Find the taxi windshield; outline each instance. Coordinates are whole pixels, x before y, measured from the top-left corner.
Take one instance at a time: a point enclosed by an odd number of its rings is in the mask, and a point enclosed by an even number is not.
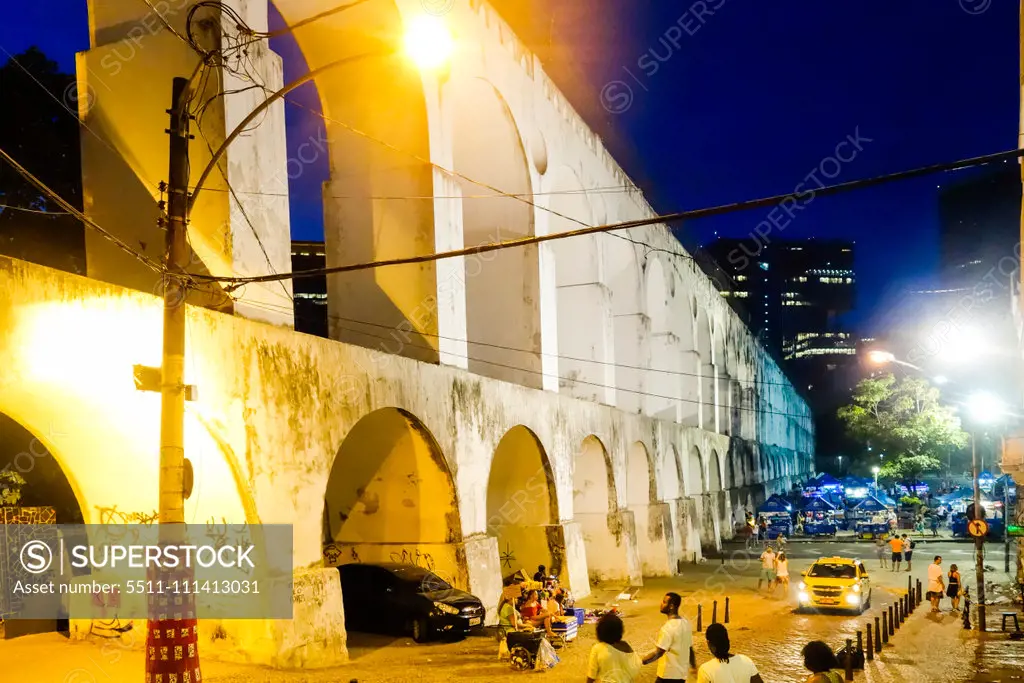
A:
[[[807,574],[810,577],[836,579],[852,579],[856,577],[855,567],[853,565],[830,563],[815,563]]]

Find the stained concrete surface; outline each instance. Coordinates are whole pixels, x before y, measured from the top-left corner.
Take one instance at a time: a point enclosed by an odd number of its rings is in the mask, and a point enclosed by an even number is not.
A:
[[[718,600],[718,619],[724,618],[724,597],[730,597],[729,629],[734,651],[752,657],[766,681],[795,682],[806,680],[799,651],[808,640],[823,639],[836,648],[852,637],[907,588],[907,576],[925,581],[927,565],[935,554],[943,554],[945,566],[956,561],[968,583],[972,582],[970,548],[961,544],[932,544],[911,573],[879,570],[875,556],[864,544],[802,544],[791,551],[792,595],[771,597],[756,592],[757,558],[734,545],[726,548],[725,558],[687,566],[682,577],[648,580],[635,601],[620,604],[626,627],[626,640],[639,652],[648,652],[663,620],[656,607],[667,589],[684,593],[684,614],[695,627],[696,605],[702,604],[704,627],[710,619],[713,600]],[[285,672],[204,660],[204,681],[219,683],[324,683],[336,681],[447,681],[456,678],[473,681],[519,681],[529,674],[515,672],[497,658],[497,642],[487,637],[473,637],[460,642],[417,645],[410,640],[350,634],[351,665],[321,671]],[[947,599],[940,614],[932,616],[926,603],[916,609],[865,671],[856,672],[854,680],[872,683],[1005,682],[1023,680],[1024,642],[1011,642],[1004,633],[981,634],[963,630],[960,614],[952,614]],[[55,633],[0,643],[4,680],[46,683],[125,683],[138,681],[143,665],[141,654],[113,643],[70,644]],[[829,614],[795,614],[792,606],[800,571],[819,555],[859,555],[869,569],[875,588],[871,609],[863,615]],[[559,652],[562,663],[542,676],[548,681],[579,681],[584,677],[587,656],[594,641],[594,626],[586,625],[576,643]],[[586,606],[603,606],[615,601],[618,585],[598,586]],[[710,657],[702,633],[695,633],[694,643],[699,664]],[[654,665],[645,667],[640,682],[654,681]],[[997,610],[990,610],[989,627],[998,630]]]

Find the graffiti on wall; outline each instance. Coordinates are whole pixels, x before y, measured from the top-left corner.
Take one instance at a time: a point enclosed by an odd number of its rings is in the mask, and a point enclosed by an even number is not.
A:
[[[149,526],[158,521],[158,514],[155,510],[151,513],[147,513],[135,511],[130,512],[120,511],[115,504],[114,506],[95,506],[97,512],[99,524],[108,525],[114,525],[137,524]]]
[[[412,564],[431,571],[435,571],[435,562],[433,556],[429,553],[421,552],[419,548],[407,549],[403,549],[391,552],[390,557],[391,562],[402,564]]]
[[[0,524],[18,524],[31,525],[56,524],[56,515],[55,508],[49,507],[0,507]]]

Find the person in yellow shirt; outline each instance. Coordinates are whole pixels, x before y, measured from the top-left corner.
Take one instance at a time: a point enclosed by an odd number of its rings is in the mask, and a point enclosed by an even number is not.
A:
[[[894,535],[889,541],[889,543],[891,550],[892,571],[899,571],[900,565],[902,559],[903,545],[903,541],[899,535]]]

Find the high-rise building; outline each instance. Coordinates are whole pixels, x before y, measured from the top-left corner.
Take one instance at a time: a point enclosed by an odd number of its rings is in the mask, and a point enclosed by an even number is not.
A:
[[[293,288],[295,315],[295,329],[300,332],[327,338],[329,334],[326,275],[298,278],[293,281]],[[292,272],[321,269],[326,268],[326,255],[324,242],[302,241],[292,241]]]
[[[855,290],[853,242],[815,240],[762,242],[752,238],[739,239],[720,238],[702,250],[698,260],[733,305],[767,346],[788,359],[812,356],[847,355],[853,352],[842,341],[837,317],[853,309]]]

